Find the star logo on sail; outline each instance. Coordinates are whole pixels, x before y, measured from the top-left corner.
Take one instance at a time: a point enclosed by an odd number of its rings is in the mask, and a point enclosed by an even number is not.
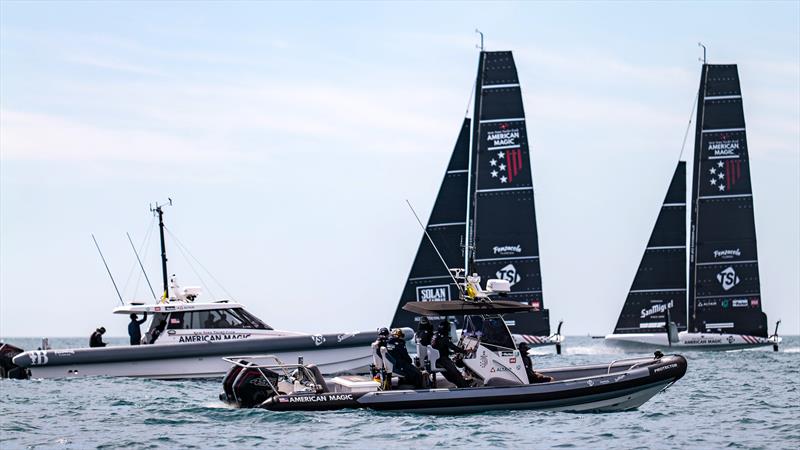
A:
[[[728,291],[740,283],[741,279],[737,276],[735,271],[731,265],[716,275],[717,280],[721,285],[724,291]]]
[[[514,149],[508,149],[495,152],[490,152],[490,158],[489,162],[491,170],[490,175],[491,177],[499,180],[503,184],[509,183],[513,182],[514,177],[520,174],[522,167],[522,152],[519,147]]]
[[[737,182],[741,177],[741,160],[727,160],[725,161],[718,161],[714,166],[710,168],[708,174],[710,177],[709,181],[711,185],[717,188],[721,192],[729,191]]]

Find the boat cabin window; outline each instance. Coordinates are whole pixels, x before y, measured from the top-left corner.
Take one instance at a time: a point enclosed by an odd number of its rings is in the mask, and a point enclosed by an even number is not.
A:
[[[174,312],[170,314],[167,326],[168,329],[259,329],[271,330],[272,328],[265,324],[255,317],[240,308],[230,309],[206,310],[187,312]]]
[[[480,339],[481,343],[489,347],[512,349],[516,348],[511,334],[504,321],[501,316],[483,316],[473,315],[466,317],[464,332],[466,336],[476,337]]]

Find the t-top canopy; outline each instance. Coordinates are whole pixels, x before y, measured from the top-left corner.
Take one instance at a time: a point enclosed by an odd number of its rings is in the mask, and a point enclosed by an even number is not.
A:
[[[428,316],[445,315],[472,315],[501,314],[527,312],[534,310],[533,306],[513,301],[502,301],[482,302],[457,300],[454,301],[407,302],[403,307],[403,309],[416,314]]]

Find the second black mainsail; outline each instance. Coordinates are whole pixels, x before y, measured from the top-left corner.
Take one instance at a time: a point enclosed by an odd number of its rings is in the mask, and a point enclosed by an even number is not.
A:
[[[693,332],[718,332],[767,338],[767,317],[762,311],[750,169],[741,91],[737,66],[704,64],[702,70],[696,129],[692,197],[689,274],[690,288],[688,295],[689,313],[689,329]]]
[[[510,51],[484,52],[480,56],[475,95],[470,189],[471,199],[469,218],[468,271],[477,273],[484,280],[492,278],[507,280],[512,286],[507,298],[534,306],[537,310],[526,314],[517,314],[509,324],[511,331],[534,343],[538,338],[550,336],[549,312],[544,308],[530,153],[520,84],[513,56]]]

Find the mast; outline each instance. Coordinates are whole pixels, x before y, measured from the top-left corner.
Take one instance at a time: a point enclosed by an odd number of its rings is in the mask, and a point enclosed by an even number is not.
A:
[[[470,135],[469,160],[468,171],[466,226],[465,235],[464,272],[465,276],[472,273],[471,268],[475,265],[470,263],[474,260],[475,241],[475,205],[477,193],[476,184],[476,176],[478,160],[480,125],[480,113],[482,105],[482,76],[486,53],[483,49],[483,35],[481,32],[481,42],[478,68],[475,86],[472,131]]]
[[[158,205],[157,203],[154,209],[151,205],[152,212],[158,215],[159,221],[159,226],[160,238],[162,271],[163,289],[162,299],[166,299],[169,297],[168,286],[168,279],[167,260],[164,231],[163,212],[162,206],[172,206],[172,201],[170,197],[168,204]]]

